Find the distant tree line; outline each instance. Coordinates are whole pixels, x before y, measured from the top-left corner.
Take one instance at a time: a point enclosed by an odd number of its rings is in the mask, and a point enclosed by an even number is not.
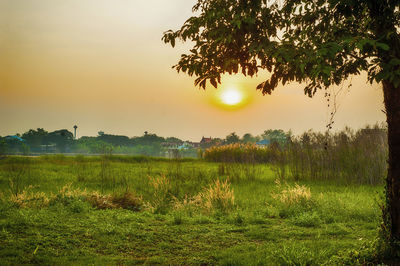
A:
[[[187,142],[175,137],[169,137],[165,138],[151,133],[145,132],[143,136],[129,137],[128,136],[107,134],[100,132],[96,137],[85,136],[75,140],[73,133],[66,129],[49,132],[42,128],[31,129],[24,133],[11,136],[0,137],[0,154],[30,154],[53,153],[70,153],[93,154],[102,154],[106,153],[125,154],[155,156],[164,156],[167,151],[172,147],[176,147],[185,143],[191,143],[180,152],[195,157],[197,148],[205,149],[210,147],[237,143],[254,144],[262,140],[267,139],[271,142],[285,143],[292,133],[281,130],[266,130],[260,135],[254,136],[248,132],[241,137],[234,132],[230,133],[224,138],[211,138],[205,143],[199,143]]]

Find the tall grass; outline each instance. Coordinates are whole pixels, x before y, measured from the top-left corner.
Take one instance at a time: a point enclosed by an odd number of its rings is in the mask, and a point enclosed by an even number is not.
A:
[[[18,196],[22,192],[25,187],[31,183],[30,177],[31,169],[31,161],[26,158],[15,157],[11,158],[8,158],[5,165],[6,178],[8,179],[8,186],[9,190],[14,196]]]
[[[339,181],[362,184],[380,184],[386,175],[388,147],[386,129],[382,126],[376,125],[355,131],[347,128],[337,133],[319,133],[308,131],[297,137],[291,137],[284,146],[274,143],[268,147],[259,147],[252,145],[235,144],[209,148],[203,153],[204,160],[224,163],[220,167],[220,173],[235,172],[229,169],[229,163],[237,167],[238,163],[247,165],[246,169],[251,170],[251,165],[263,163],[269,163],[279,179],[283,180],[291,178],[295,181],[310,180]]]
[[[208,161],[214,162],[235,163],[268,163],[274,160],[274,153],[272,149],[257,146],[253,144],[228,144],[230,145],[215,146],[205,150],[203,154],[203,158]]]
[[[362,184],[381,184],[386,174],[388,149],[387,140],[387,134],[385,128],[378,126],[364,128],[355,132],[348,128],[335,134],[323,134],[310,131],[305,133],[299,137],[291,139],[291,142],[283,152],[277,153],[280,160],[286,162],[288,170],[288,174],[295,180],[322,180],[343,181]]]
[[[201,212],[207,214],[218,212],[223,213],[227,213],[234,209],[235,205],[235,199],[234,192],[228,179],[225,179],[225,181],[221,181],[217,178],[214,182],[207,187],[203,188],[201,192],[196,195],[192,197],[185,195],[185,199],[181,200],[174,198],[174,209],[179,211],[183,211],[187,213],[191,216],[195,212]]]

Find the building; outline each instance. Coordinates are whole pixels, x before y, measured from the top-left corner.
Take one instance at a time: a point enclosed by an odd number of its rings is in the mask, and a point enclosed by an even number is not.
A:
[[[270,140],[266,139],[263,139],[263,140],[256,142],[256,145],[260,147],[268,147],[270,144]]]
[[[25,140],[20,137],[16,135],[8,135],[10,136],[6,136],[5,139],[8,143],[8,141],[12,142],[16,141],[14,142],[25,142]]]
[[[200,145],[208,144],[212,143],[212,138],[210,137],[211,138],[206,138],[203,136],[200,142]]]

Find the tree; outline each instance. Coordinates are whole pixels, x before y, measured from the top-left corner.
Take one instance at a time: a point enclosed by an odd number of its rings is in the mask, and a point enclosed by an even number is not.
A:
[[[256,137],[255,137],[251,134],[249,133],[245,133],[247,134],[244,134],[241,141],[244,143],[255,143],[256,141]]]
[[[238,135],[234,132],[230,133],[230,134],[226,136],[226,142],[227,144],[231,144],[240,142],[240,139]]]
[[[175,69],[197,77],[195,84],[205,89],[207,80],[216,88],[221,80],[221,75],[241,72],[245,75],[254,76],[260,70],[268,70],[272,75],[256,87],[264,94],[270,94],[279,85],[294,81],[305,84],[304,93],[311,97],[319,90],[340,84],[350,76],[366,71],[368,75],[368,81],[381,83],[383,87],[385,109],[388,127],[389,158],[388,162],[389,166],[386,181],[386,214],[384,220],[388,229],[390,244],[400,240],[400,54],[400,0],[286,0],[281,2],[266,0],[198,0],[193,9],[196,14],[187,20],[179,30],[164,32],[163,41],[174,46],[177,40],[192,41],[194,45],[189,54],[183,54]]]
[[[63,130],[58,130],[48,133],[47,138],[46,138],[48,143],[56,144],[57,147],[60,152],[65,152],[67,151],[67,147],[72,144],[74,137],[73,133],[69,131],[66,129],[61,129]]]
[[[37,130],[30,129],[29,131],[24,133],[22,136],[22,137],[32,149],[36,151],[40,151],[40,145],[47,145],[49,144],[48,137],[48,132],[42,128],[37,128]]]
[[[105,134],[103,133],[97,137],[97,140],[111,144],[115,146],[128,146],[132,143],[131,142],[128,136],[117,135]]]
[[[0,158],[4,157],[7,151],[7,144],[4,138],[0,137]]]
[[[282,129],[274,130],[268,129],[270,130],[265,130],[263,134],[261,135],[263,139],[267,139],[271,141],[271,143],[275,142],[281,144],[279,145],[284,145],[287,141],[288,136]]]

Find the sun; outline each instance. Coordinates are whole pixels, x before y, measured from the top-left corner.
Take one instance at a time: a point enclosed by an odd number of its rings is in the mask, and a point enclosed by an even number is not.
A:
[[[243,94],[238,89],[234,88],[229,88],[221,92],[220,96],[220,100],[221,100],[223,104],[230,106],[235,106],[239,104],[243,101]]]
[[[237,111],[247,106],[252,102],[253,98],[253,94],[248,92],[242,82],[235,80],[232,81],[231,79],[225,80],[224,84],[217,90],[213,90],[209,91],[208,98],[209,102],[215,107],[221,110],[226,111]]]

